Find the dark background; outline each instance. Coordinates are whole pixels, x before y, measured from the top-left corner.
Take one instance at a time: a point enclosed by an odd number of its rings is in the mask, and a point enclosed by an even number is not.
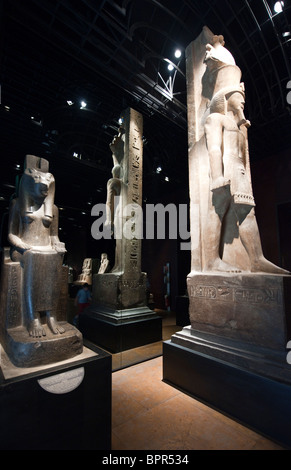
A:
[[[6,246],[8,208],[10,200],[14,197],[26,154],[33,154],[48,159],[56,182],[56,203],[60,210],[60,239],[66,243],[67,251],[66,260],[79,274],[84,257],[100,258],[102,252],[106,251],[112,261],[114,256],[113,242],[94,240],[91,235],[91,225],[95,219],[91,215],[91,206],[106,201],[106,184],[111,175],[112,161],[109,145],[118,128],[118,119],[123,109],[132,107],[144,115],[143,203],[189,204],[185,65],[184,50],[206,25],[216,34],[224,34],[226,44],[242,71],[246,89],[246,116],[252,123],[249,133],[250,156],[257,217],[265,255],[270,260],[291,270],[290,248],[291,228],[290,204],[291,105],[287,103],[287,85],[291,77],[290,53],[291,49],[290,1],[285,1],[283,12],[275,14],[271,0],[103,0],[5,0],[0,2],[0,69],[1,93],[0,116],[0,188],[1,246]],[[169,261],[171,272],[171,304],[174,309],[176,295],[185,293],[187,274],[190,268],[190,252],[180,251],[179,240],[143,240],[143,269],[148,275],[156,306],[164,308],[163,266]],[[180,60],[173,57],[176,47],[183,51]],[[173,86],[173,97],[167,90],[170,75]],[[168,60],[176,67],[172,73],[167,70]],[[81,100],[87,101],[86,109],[80,109]],[[68,99],[75,103],[69,107]],[[155,172],[160,165],[162,172]]]

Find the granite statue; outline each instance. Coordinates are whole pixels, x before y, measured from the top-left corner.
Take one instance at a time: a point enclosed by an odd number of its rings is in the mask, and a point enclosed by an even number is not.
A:
[[[18,197],[12,200],[10,208],[8,230],[8,240],[11,246],[9,254],[6,248],[4,254],[2,278],[1,303],[1,336],[4,344],[12,356],[13,361],[22,365],[40,363],[46,363],[66,357],[82,352],[82,335],[65,321],[66,310],[67,268],[63,267],[63,258],[66,251],[64,243],[59,240],[58,233],[58,209],[54,203],[55,189],[55,181],[53,176],[49,171],[48,161],[31,155],[26,155],[24,174],[20,181]],[[66,345],[61,352],[51,340],[55,338],[63,337],[63,341],[59,345]],[[74,338],[78,340],[70,352],[66,347]],[[55,353],[50,356],[50,349],[55,349]],[[42,345],[42,340],[46,340]]]

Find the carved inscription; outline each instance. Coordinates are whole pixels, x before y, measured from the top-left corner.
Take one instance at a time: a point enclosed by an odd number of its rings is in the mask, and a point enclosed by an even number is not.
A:
[[[18,283],[17,281],[18,277],[17,266],[12,265],[9,271],[8,289],[7,298],[7,310],[9,313],[9,323],[8,328],[13,326],[17,326],[18,319],[19,313],[19,300]]]
[[[132,289],[137,289],[141,287],[144,287],[144,283],[142,281],[132,280],[122,280],[121,282],[121,286],[124,287]]]
[[[213,286],[197,285],[195,286],[190,286],[190,296],[194,298],[230,302],[244,303],[257,304],[281,304],[280,290],[275,288],[254,288],[226,286]]]

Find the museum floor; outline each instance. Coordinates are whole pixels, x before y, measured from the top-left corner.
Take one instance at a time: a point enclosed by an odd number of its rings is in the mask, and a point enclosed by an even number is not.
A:
[[[162,381],[162,341],[112,355],[112,450],[284,450],[281,446],[262,436]],[[176,325],[176,318],[175,313],[157,310],[162,317],[163,331],[163,341],[168,340],[175,331],[180,331],[182,327]]]
[[[280,446],[205,405],[162,381],[162,356],[115,372],[112,377],[112,450],[282,450]]]

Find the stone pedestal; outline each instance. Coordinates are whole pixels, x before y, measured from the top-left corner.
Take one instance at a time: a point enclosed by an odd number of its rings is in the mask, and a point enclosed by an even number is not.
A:
[[[143,158],[143,119],[141,114],[129,107],[122,115],[123,124],[119,134],[110,145],[113,155],[113,178],[107,183],[107,208],[110,212],[109,222],[114,226],[114,235],[116,240],[115,263],[111,272],[93,275],[92,305],[81,314],[79,320],[79,329],[87,339],[113,353],[119,352],[162,340],[162,319],[147,306],[146,283],[146,273],[141,272],[142,222],[142,180]]]
[[[93,304],[101,304],[112,309],[117,310],[146,306],[146,273],[141,272],[139,276],[135,276],[131,278],[122,274],[107,273],[94,275],[92,296],[93,300]]]
[[[68,360],[39,367],[29,367],[21,369],[13,365],[1,347],[0,382],[1,434],[0,449],[5,450],[110,450],[111,446],[111,377],[112,371],[111,356],[103,351],[87,343],[79,356]]]
[[[88,340],[113,353],[120,352],[162,340],[162,318],[146,306],[127,309],[117,310],[101,305],[93,305],[85,310],[79,317],[79,328],[82,333]]]
[[[284,445],[291,448],[291,431],[290,427],[291,411],[290,399],[291,393],[291,366],[287,361],[287,344],[290,337],[290,312],[291,280],[290,276],[254,274],[213,274],[209,275],[192,273],[187,280],[190,304],[189,311],[191,326],[184,327],[182,331],[175,333],[168,342],[164,343],[164,380],[186,391],[201,400]]]

